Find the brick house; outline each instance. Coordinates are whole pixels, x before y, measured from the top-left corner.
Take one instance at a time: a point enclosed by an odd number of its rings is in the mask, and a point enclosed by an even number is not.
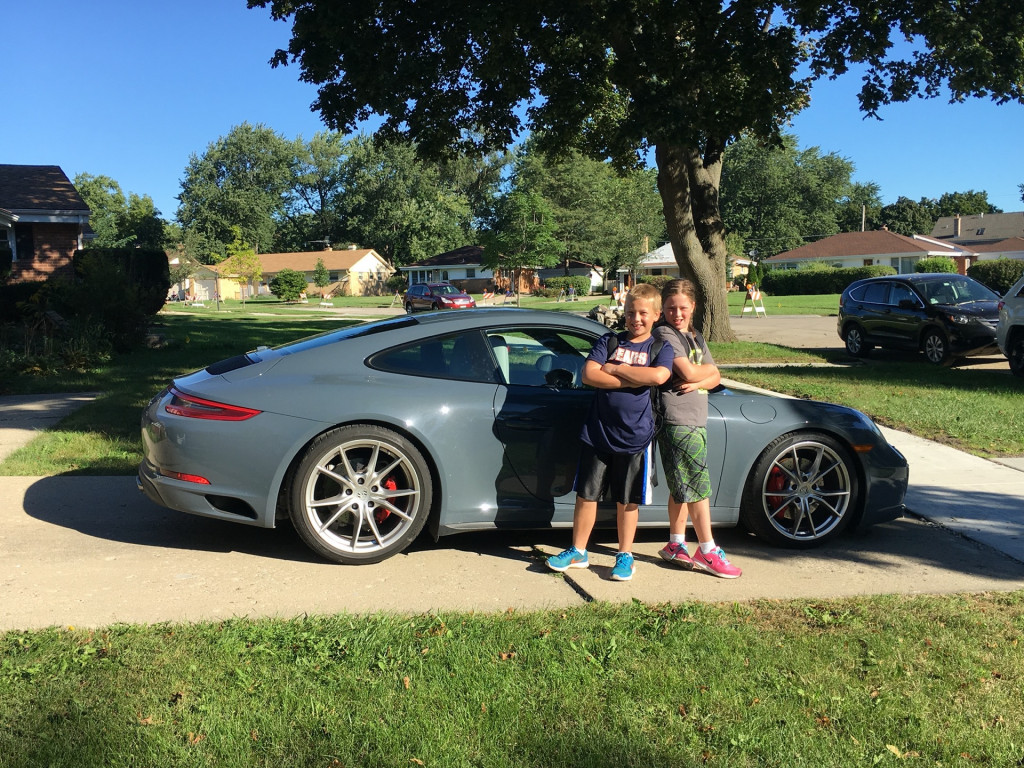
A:
[[[83,247],[91,211],[60,167],[49,165],[18,165],[0,164],[0,250],[12,251],[11,282],[43,280],[54,274],[70,270],[74,252]]]

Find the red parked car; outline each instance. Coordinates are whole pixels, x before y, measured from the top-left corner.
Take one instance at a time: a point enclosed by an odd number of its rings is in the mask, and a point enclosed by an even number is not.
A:
[[[411,285],[406,292],[404,300],[404,305],[407,312],[411,313],[418,310],[463,309],[476,307],[475,300],[455,286],[447,282],[436,282],[432,283],[420,283]]]

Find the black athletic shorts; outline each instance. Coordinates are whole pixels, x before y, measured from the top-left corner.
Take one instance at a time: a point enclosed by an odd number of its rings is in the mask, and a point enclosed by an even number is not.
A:
[[[653,451],[650,445],[642,452],[635,454],[618,454],[597,452],[590,444],[583,443],[574,488],[577,494],[586,500],[609,501],[624,504],[650,504],[652,495],[651,471],[653,459]]]

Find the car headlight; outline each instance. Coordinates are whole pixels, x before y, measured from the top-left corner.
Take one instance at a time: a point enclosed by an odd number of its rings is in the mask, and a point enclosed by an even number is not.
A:
[[[949,314],[948,317],[953,324],[963,325],[968,324],[972,319],[968,316],[957,314]]]

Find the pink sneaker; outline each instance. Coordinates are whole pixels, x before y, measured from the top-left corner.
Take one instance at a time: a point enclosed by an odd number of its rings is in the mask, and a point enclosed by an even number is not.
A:
[[[659,555],[666,561],[686,570],[690,570],[694,568],[694,563],[688,553],[685,545],[671,542],[659,551]]]
[[[723,550],[718,548],[705,555],[698,547],[692,558],[692,566],[695,570],[699,570],[723,578],[738,578],[742,573],[741,569],[730,564],[727,559]]]

